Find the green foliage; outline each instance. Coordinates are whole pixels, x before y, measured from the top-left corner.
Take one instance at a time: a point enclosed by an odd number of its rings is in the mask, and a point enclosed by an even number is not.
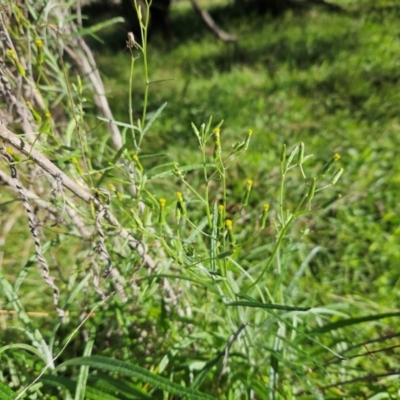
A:
[[[104,357],[94,356],[90,357],[83,357],[67,361],[59,366],[60,369],[65,366],[82,365],[102,370],[107,370],[119,375],[132,377],[142,382],[148,383],[155,387],[159,387],[170,394],[192,399],[197,400],[209,400],[213,398],[205,394],[202,394],[190,388],[185,388],[157,375],[152,373],[145,369],[139,366],[130,364],[125,362],[121,362]],[[144,392],[143,394],[144,398],[148,398]],[[111,390],[115,390],[115,388],[111,388]]]
[[[397,39],[399,17],[396,6],[349,3],[345,13],[333,14],[316,7],[298,14],[290,10],[278,17],[238,16],[228,7],[213,10],[225,25],[230,21],[240,39],[238,47],[217,42],[194,28],[187,32],[181,18],[189,18],[180,4],[172,18],[171,40],[158,48],[147,40],[148,20],[142,22],[140,43],[128,36],[127,51],[113,53],[105,48],[97,55],[100,70],[115,78],[105,78],[115,117],[100,115],[98,92],[77,53],[80,34],[98,36],[109,23],[78,29],[66,5],[48,9],[27,2],[22,6],[9,3],[4,24],[15,50],[7,49],[7,75],[24,88],[17,99],[29,110],[30,130],[16,122],[7,127],[23,135],[14,144],[4,137],[0,172],[15,176],[9,185],[25,187],[26,200],[10,189],[1,192],[0,283],[4,297],[3,308],[6,313],[0,351],[0,390],[2,398],[85,399],[282,399],[397,398],[399,391],[399,342],[397,300],[398,267],[397,166],[395,160],[398,138]],[[61,297],[53,302],[66,313],[61,320],[51,304],[52,291],[33,266],[44,256]],[[28,202],[38,222],[35,248],[22,204]],[[55,31],[61,12],[64,17],[65,31]],[[186,40],[173,39],[183,33]],[[61,175],[52,173],[56,165]]]

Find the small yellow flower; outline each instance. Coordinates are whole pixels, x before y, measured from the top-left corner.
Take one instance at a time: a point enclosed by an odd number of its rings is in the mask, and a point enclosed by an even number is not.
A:
[[[8,50],[7,51],[8,55],[14,60],[16,59],[16,55],[14,49],[10,49]]]
[[[12,155],[14,155],[14,150],[10,147],[6,147],[6,150],[7,154]]]
[[[139,170],[140,171],[142,172],[143,171],[143,167],[141,163],[137,154],[133,154],[132,157],[133,160],[136,164]]]
[[[25,77],[25,70],[19,62],[15,52],[13,49],[9,49],[8,51],[7,49],[7,53],[14,63],[18,71],[21,76]]]
[[[181,192],[177,192],[176,195],[177,198],[179,202],[182,202],[183,201],[183,197]]]

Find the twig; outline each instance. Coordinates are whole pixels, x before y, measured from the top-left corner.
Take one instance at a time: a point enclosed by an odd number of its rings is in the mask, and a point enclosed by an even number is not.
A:
[[[107,215],[108,211],[111,201],[111,197],[108,191],[104,189],[99,189],[107,196],[107,200],[100,210],[96,219],[96,226],[99,236],[98,242],[96,246],[97,250],[102,258],[107,262],[107,267],[103,275],[103,279],[109,277],[113,268],[111,258],[105,245],[106,236],[104,233],[102,226],[102,219]]]
[[[238,40],[237,36],[233,35],[230,34],[222,30],[215,22],[209,13],[205,10],[201,8],[197,1],[198,0],[190,0],[192,5],[196,12],[200,14],[201,17],[206,25],[216,37],[223,41],[228,42],[235,42]]]
[[[344,381],[339,381],[332,384],[327,385],[317,388],[321,391],[331,388],[345,385],[358,382],[371,382],[375,381],[380,378],[388,377],[389,376],[400,375],[400,370],[393,370],[395,371],[390,371],[385,373],[368,375],[361,377],[348,380]],[[310,392],[307,390],[302,390],[298,392],[297,391],[296,396],[297,396]]]
[[[45,318],[49,316],[49,313],[45,312],[26,312],[27,315],[31,317],[36,317]],[[8,316],[13,315],[17,315],[18,313],[17,311],[13,310],[7,310],[1,309],[0,311],[0,315]]]
[[[400,333],[399,332],[395,332],[378,338],[355,344],[355,345],[349,347],[339,355],[343,357],[344,358],[340,358],[334,357],[328,360],[324,363],[324,367],[337,362],[341,362],[341,361],[350,359],[355,358],[360,356],[378,352],[384,351],[387,349],[381,349],[374,351],[368,351],[368,353],[356,354],[358,355],[352,356],[345,356],[346,353],[350,352],[350,351],[360,347],[364,347],[373,343],[377,343],[386,341],[386,340],[398,337],[400,337]]]
[[[92,233],[87,228],[76,210],[67,204],[65,202],[65,210],[71,220],[72,224],[77,230],[79,234],[82,238],[90,240],[92,237]],[[25,188],[25,194],[27,198],[36,203],[41,209],[45,210],[57,218],[58,212],[58,208],[39,197],[37,194]],[[121,276],[117,269],[112,269],[111,274],[116,291],[121,300],[125,302],[127,299],[123,286]],[[15,191],[18,192],[10,176],[0,170],[0,183],[5,183]],[[105,295],[98,286],[98,278],[94,285],[95,291],[99,294],[102,299],[104,299]],[[93,271],[95,275],[95,269],[92,264]],[[95,280],[94,276],[93,280]]]
[[[97,68],[93,54],[88,46],[82,37],[75,35],[79,32],[77,28],[74,24],[70,23],[63,26],[63,34],[68,34],[69,44],[64,44],[64,49],[72,58],[83,75],[87,77],[90,81],[94,92],[93,99],[101,114],[109,121],[113,121],[114,118],[105,94],[105,89],[101,78]],[[116,124],[109,122],[107,125],[110,133],[113,146],[116,151],[119,151],[123,145],[121,132]],[[136,197],[138,191],[132,178],[132,183],[129,187],[129,191],[132,196]],[[54,12],[60,20],[65,20],[60,7],[55,7]],[[128,162],[124,159],[125,168],[129,170]],[[55,37],[61,32],[56,31]],[[133,176],[129,174],[130,178]]]
[[[325,6],[327,8],[332,11],[338,12],[342,12],[343,10],[344,9],[340,6],[339,5],[330,3],[323,0],[309,0],[309,2],[313,4]]]
[[[62,222],[64,214],[65,214],[66,207],[66,203],[65,196],[63,192],[62,183],[62,178],[60,174],[57,174],[55,178],[56,180],[56,185],[55,192],[57,197],[57,195],[61,196],[63,206],[60,214],[53,225],[50,225],[53,227],[57,225]]]
[[[242,323],[234,334],[231,335],[224,350],[224,355],[222,369],[219,377],[219,381],[226,370],[229,358],[230,351],[232,346],[239,336],[242,331],[249,325],[251,325],[248,323]]]
[[[83,188],[77,184],[49,160],[39,152],[33,148],[19,136],[18,136],[0,124],[0,138],[4,141],[12,146],[39,166],[45,171],[55,178],[59,174],[62,179],[63,186],[87,203],[92,202],[99,211],[102,207],[102,204],[89,192],[87,188]],[[131,248],[135,249],[150,269],[154,269],[156,264],[150,255],[147,254],[145,245],[140,241],[136,239],[126,230],[122,228],[118,220],[109,212],[106,213],[105,218],[109,224],[113,226],[117,230],[120,237],[127,240]]]

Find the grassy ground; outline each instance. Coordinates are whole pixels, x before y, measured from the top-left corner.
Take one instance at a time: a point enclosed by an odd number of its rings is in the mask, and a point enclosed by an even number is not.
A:
[[[171,12],[171,28],[166,37],[152,36],[148,47],[150,90],[147,121],[164,102],[169,102],[144,139],[139,156],[148,177],[166,169],[165,165],[175,160],[182,166],[203,162],[197,139],[190,125],[206,123],[211,114],[215,123],[224,118],[221,133],[224,155],[252,129],[253,134],[249,149],[226,174],[227,216],[234,220],[237,249],[221,226],[217,235],[204,219],[204,206],[180,179],[171,174],[149,182],[143,195],[146,207],[142,223],[151,230],[139,229],[132,212],[137,206],[135,199],[113,195],[111,208],[123,226],[147,244],[149,254],[158,257],[160,245],[167,254],[150,272],[138,257],[112,229],[105,240],[112,258],[125,281],[129,301],[124,303],[114,296],[96,310],[76,337],[71,335],[98,299],[89,283],[93,241],[98,239],[82,240],[71,225],[43,229],[46,253],[59,279],[62,299],[69,309],[69,322],[62,326],[53,318],[32,318],[31,323],[7,320],[3,342],[24,344],[33,336],[31,349],[38,347],[41,332],[54,354],[62,353],[57,362],[72,362],[45,376],[35,389],[46,398],[71,398],[84,373],[76,357],[90,355],[109,357],[108,361],[96,360],[86,386],[115,395],[120,399],[147,398],[173,399],[180,394],[153,377],[115,368],[111,377],[99,372],[115,359],[138,365],[178,383],[223,399],[398,399],[400,358],[399,347],[399,223],[398,188],[400,168],[397,159],[400,137],[399,110],[400,8],[394,1],[337,1],[344,9],[339,13],[317,6],[301,10],[287,10],[276,16],[241,13],[223,2],[204,2],[220,26],[241,38],[237,44],[225,44],[213,38],[185,1],[176,2]],[[280,205],[281,158],[282,146],[286,142],[289,151],[301,142],[313,157],[304,164],[308,179],[319,175],[322,167],[336,152],[345,171],[335,187],[316,194],[313,213],[302,214],[287,235],[280,236],[290,216]],[[8,192],[2,198],[3,215],[13,216],[9,231],[3,218],[2,287],[6,293],[5,280],[13,283],[26,312],[51,308],[49,297],[37,295],[42,284],[39,274],[30,269],[31,241],[22,211],[14,207]],[[129,123],[128,88],[131,56],[125,48],[125,32],[118,27],[101,34],[106,43],[93,45],[115,119]],[[87,132],[87,156],[96,170],[111,166],[110,181],[122,186],[129,180],[120,165],[115,166],[113,150],[107,146],[107,133],[100,129]],[[31,382],[44,366],[21,351],[9,355],[6,348],[4,359],[8,366],[1,379],[16,390]],[[299,169],[292,169],[284,186],[285,209],[294,210],[304,191],[304,180]],[[141,72],[143,56],[136,60],[132,94],[134,119],[142,116],[144,86]],[[185,193],[189,220],[180,227],[174,216],[177,190]],[[76,208],[96,239],[97,220],[92,210],[77,201]],[[167,229],[160,228],[160,206],[151,196],[167,198]],[[256,234],[263,202],[271,204],[267,228]],[[192,187],[204,189],[204,176],[196,170],[185,175]],[[248,178],[255,182],[247,207],[238,211]],[[223,178],[210,182],[211,203],[222,195],[217,190]],[[323,202],[339,192],[344,196],[328,208],[317,209]],[[214,138],[205,150],[207,159],[216,161]],[[27,277],[22,284],[14,276],[26,264]],[[85,127],[91,126],[95,116],[87,105]],[[79,180],[76,169],[59,161],[67,173]],[[311,310],[265,308],[271,303]],[[78,153],[79,141],[70,133],[71,147]],[[111,282],[102,282],[105,289],[115,289]],[[7,301],[4,308],[11,309],[14,301]],[[248,302],[230,306],[225,304],[235,301]],[[95,180],[99,171],[90,171]],[[278,241],[282,246],[274,253]]]

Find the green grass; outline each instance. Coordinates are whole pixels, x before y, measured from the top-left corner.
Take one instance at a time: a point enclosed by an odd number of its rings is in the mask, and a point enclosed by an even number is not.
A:
[[[100,179],[102,168],[112,167],[101,186],[113,183],[119,192],[112,193],[111,209],[122,225],[147,246],[147,252],[159,262],[150,271],[111,227],[103,222],[107,249],[120,274],[129,300],[125,303],[116,295],[99,304],[93,289],[90,265],[98,235],[95,222],[99,212],[67,195],[93,236],[81,241],[67,215],[61,226],[44,228],[41,242],[61,290],[61,305],[69,310],[69,323],[59,324],[51,305],[51,292],[28,261],[34,255],[25,215],[11,191],[1,195],[1,226],[14,217],[10,230],[0,229],[6,240],[1,248],[3,308],[17,311],[18,318],[5,320],[0,359],[6,367],[0,376],[0,382],[19,392],[45,370],[45,363],[36,352],[48,350],[55,364],[23,398],[66,398],[171,399],[186,395],[190,398],[249,399],[396,399],[399,394],[399,268],[400,264],[398,186],[400,169],[397,159],[400,138],[399,111],[400,9],[394,2],[340,1],[345,11],[337,14],[316,6],[302,11],[289,10],[278,16],[241,15],[222,3],[209,10],[223,28],[241,37],[238,44],[224,44],[210,35],[185,2],[175,4],[171,16],[171,31],[167,39],[153,36],[148,47],[150,81],[159,81],[150,85],[147,122],[164,102],[168,104],[146,135],[138,155],[145,172],[136,170],[136,181],[144,184],[140,196],[146,211],[140,215],[138,202],[126,189],[130,180],[121,163],[116,164],[107,132],[98,125],[89,90],[83,93],[87,99],[84,120],[86,154],[94,180]],[[93,45],[115,119],[129,123],[130,53],[124,49],[126,39],[119,29],[107,29],[102,37],[112,45]],[[317,184],[317,189],[330,181],[333,172],[342,166],[345,171],[335,186],[316,193],[311,205],[315,212],[306,212],[308,197],[298,213],[294,212],[311,181],[336,152],[342,157]],[[144,88],[141,55],[135,62],[132,91],[134,124],[142,117]],[[66,144],[75,150],[61,159],[53,152],[56,163],[78,182],[83,176],[73,166],[71,155],[82,156],[79,140],[71,129]],[[288,145],[287,153],[302,141],[307,153],[314,156],[303,164],[307,180],[303,179],[296,154],[291,164],[281,155],[283,143]],[[249,128],[254,131],[247,152],[233,152],[234,163],[224,171],[233,144],[245,140]],[[233,220],[235,244],[218,214],[214,201],[226,204],[226,217]],[[53,107],[62,103],[68,112],[58,123],[65,127],[72,119],[69,103],[57,102],[51,90],[45,98]],[[176,222],[177,192],[183,192],[187,216]],[[218,156],[212,129],[221,120],[222,157]],[[271,204],[266,229],[259,230],[264,203]],[[248,178],[254,182],[248,205],[241,207]],[[327,208],[318,208],[339,191],[344,197]],[[105,293],[117,289],[114,280],[100,281]],[[204,156],[210,167],[182,170],[185,166],[201,164]],[[207,202],[204,175],[216,173],[210,183]],[[199,128],[213,115],[208,135]],[[159,198],[166,198],[165,224],[160,222],[164,216]],[[24,271],[28,274],[19,288],[13,286]],[[192,121],[201,131],[198,138],[192,130]],[[31,311],[49,312],[49,316],[34,316]],[[75,106],[83,96],[73,91]],[[16,164],[29,176],[29,168]],[[40,146],[55,146],[44,140]],[[145,180],[163,172],[157,179]]]

